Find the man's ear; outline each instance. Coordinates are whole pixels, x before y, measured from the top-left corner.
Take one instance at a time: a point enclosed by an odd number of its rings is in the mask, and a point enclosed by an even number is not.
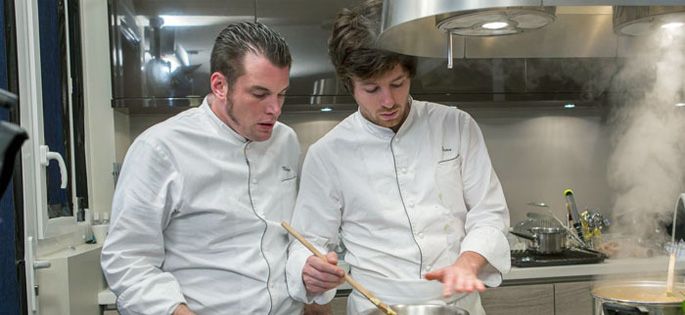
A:
[[[210,85],[212,93],[220,100],[226,100],[228,96],[228,83],[224,75],[217,71],[211,74],[210,79]]]

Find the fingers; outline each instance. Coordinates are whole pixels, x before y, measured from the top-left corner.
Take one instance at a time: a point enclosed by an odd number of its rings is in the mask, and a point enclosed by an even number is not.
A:
[[[466,276],[460,277],[456,277],[450,282],[444,281],[444,293],[445,297],[446,297],[455,293],[469,293],[477,291],[482,293],[486,289],[484,284],[478,278]]]
[[[444,275],[444,269],[440,269],[440,270],[430,272],[424,275],[424,278],[428,280],[437,280],[442,282],[442,279]]]
[[[454,287],[454,292],[459,293],[468,293],[476,291],[481,292],[485,291],[485,287],[483,283],[479,279],[475,278],[467,277],[463,277],[458,279],[454,282],[453,289]]]
[[[455,266],[451,266],[425,274],[424,278],[428,280],[437,280],[443,282],[443,296],[446,298],[456,293],[469,293],[477,291],[482,293],[486,289],[484,284],[473,274],[465,271]]]
[[[453,288],[454,290],[454,283],[460,281],[462,277],[458,277],[452,268],[449,268],[444,277],[443,278],[443,295],[444,297],[448,297],[452,295],[454,293]]]
[[[310,256],[307,260],[303,269],[302,276],[303,281],[308,292],[312,294],[318,294],[335,288],[343,282],[345,273],[343,269],[330,262],[337,262],[337,255],[329,253],[326,257],[327,262],[315,256]]]
[[[336,265],[337,265],[338,262],[338,258],[336,253],[334,252],[329,252],[328,254],[327,252],[326,258],[329,264]]]

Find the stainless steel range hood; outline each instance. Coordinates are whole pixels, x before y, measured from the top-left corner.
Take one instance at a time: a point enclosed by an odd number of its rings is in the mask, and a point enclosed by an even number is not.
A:
[[[558,107],[571,101],[578,106],[598,107],[611,90],[609,82],[634,44],[630,36],[619,36],[615,31],[615,6],[640,6],[643,1],[545,1],[537,0],[485,1],[446,1],[386,0],[384,27],[380,43],[384,48],[419,56],[418,74],[412,82],[411,92],[415,98],[463,106],[528,107]],[[173,113],[199,104],[209,90],[209,55],[215,36],[228,23],[244,20],[258,20],[279,31],[289,43],[294,60],[284,112],[316,112],[328,108],[347,111],[356,110],[356,105],[337,79],[327,54],[327,41],[332,20],[341,9],[355,6],[359,0],[195,0],[109,0],[110,10],[113,96],[112,107],[130,113]],[[501,36],[452,36],[453,69],[446,68],[447,36],[439,27],[463,26],[470,20],[483,21],[499,14],[505,16],[518,25]],[[150,64],[167,71],[168,77],[161,80],[145,73]],[[673,1],[650,1],[650,4],[669,7],[684,4],[685,0]],[[628,8],[622,15],[628,21],[635,16]]]
[[[593,1],[571,0],[565,1],[527,0],[436,1],[428,0],[384,0],[382,30],[379,41],[381,47],[406,54],[426,57],[447,58],[451,50],[453,58],[606,58],[621,57],[626,47],[619,42],[631,40],[619,36],[627,33],[619,32],[623,27],[632,23],[639,17],[641,29],[650,28],[652,23],[666,16],[673,21],[685,20],[684,0],[622,1]],[[544,21],[533,27],[520,29],[515,25],[506,27],[517,31],[501,33],[492,30],[485,35],[475,31],[489,18],[496,17],[495,12],[521,10],[528,7],[529,16],[535,17],[532,12],[542,16],[536,20]],[[466,17],[460,28],[443,27],[445,19]],[[472,35],[463,31],[470,28],[465,23],[471,23]],[[619,19],[614,19],[614,11],[621,15]],[[472,16],[482,16],[482,21]],[[509,19],[514,24],[520,23]]]

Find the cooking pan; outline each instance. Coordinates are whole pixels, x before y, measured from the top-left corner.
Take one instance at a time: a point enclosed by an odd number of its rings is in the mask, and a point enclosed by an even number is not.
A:
[[[673,289],[673,294],[666,296],[666,281],[633,280],[632,281],[623,281],[599,283],[594,286],[591,292],[594,300],[594,306],[593,313],[596,315],[642,315],[646,314],[655,315],[683,315],[681,303],[685,300],[685,285],[677,283]]]
[[[554,254],[562,252],[566,247],[566,230],[559,227],[534,227],[529,229],[532,235],[522,233],[515,231],[509,231],[514,235],[533,241],[533,245],[528,248],[542,254]]]
[[[437,305],[392,305],[391,308],[399,315],[469,315],[468,311],[455,306]],[[379,309],[373,309],[362,314],[365,315],[386,315],[383,311]]]

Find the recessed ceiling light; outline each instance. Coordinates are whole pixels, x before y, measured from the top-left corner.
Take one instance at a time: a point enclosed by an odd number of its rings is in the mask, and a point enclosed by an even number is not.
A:
[[[669,22],[671,23],[666,23],[662,25],[661,24],[661,28],[668,29],[676,29],[682,27],[685,23],[679,22]]]
[[[509,24],[506,22],[490,22],[482,25],[483,28],[488,29],[495,30],[504,28],[508,26]]]
[[[320,111],[324,112],[328,112],[333,111],[333,109],[329,107],[323,107],[325,108],[321,108]]]
[[[564,105],[564,108],[569,109],[575,108],[576,105],[572,103],[568,103]]]

